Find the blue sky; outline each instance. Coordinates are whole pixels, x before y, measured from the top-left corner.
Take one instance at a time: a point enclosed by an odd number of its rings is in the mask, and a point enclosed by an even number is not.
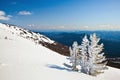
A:
[[[3,0],[1,1],[0,2],[0,22],[8,23],[22,26],[29,29],[40,30],[120,30],[120,0]]]

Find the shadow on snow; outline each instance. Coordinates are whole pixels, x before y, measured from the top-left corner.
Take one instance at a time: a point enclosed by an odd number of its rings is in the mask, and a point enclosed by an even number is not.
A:
[[[65,70],[70,72],[71,71],[73,70],[67,68],[56,65],[53,65],[49,64],[45,66],[47,66],[47,67],[59,70]]]

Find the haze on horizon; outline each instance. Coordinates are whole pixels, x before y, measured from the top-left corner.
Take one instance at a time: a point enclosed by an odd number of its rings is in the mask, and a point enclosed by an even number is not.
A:
[[[120,0],[4,0],[0,1],[0,22],[5,23],[13,24],[22,26],[25,28],[31,29],[34,30],[107,30],[120,31]]]

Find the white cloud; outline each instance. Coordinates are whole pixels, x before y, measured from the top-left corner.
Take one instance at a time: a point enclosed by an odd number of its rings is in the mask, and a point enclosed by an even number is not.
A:
[[[107,24],[105,25],[99,25],[98,28],[100,30],[118,30],[116,31],[120,30],[120,25],[113,25]]]
[[[79,30],[88,30],[92,31],[101,30],[114,31],[119,31],[120,29],[120,25],[112,25],[108,24],[104,24],[102,25],[90,26],[85,26],[81,27],[83,26],[79,27]]]
[[[0,11],[0,16],[4,16],[5,14],[5,12],[4,11]]]
[[[34,27],[36,25],[32,24],[30,24],[26,26],[30,27]]]
[[[10,17],[13,17],[10,15],[6,15],[6,13],[5,12],[0,10],[0,20],[10,20]]]
[[[87,26],[83,26],[73,25],[69,26],[71,25],[61,26],[57,26],[45,25],[47,26],[43,25],[39,25],[31,24],[27,26],[28,29],[35,30],[57,30],[70,31],[77,31],[82,30],[93,31],[97,31],[101,30],[102,32],[102,30],[111,31],[120,31],[120,25],[112,25],[108,24],[100,25],[89,26],[91,25]]]
[[[78,31],[82,30],[85,31],[83,30],[92,31],[100,31],[98,30],[104,31],[102,30],[109,31],[120,31],[120,24],[105,24],[91,25],[81,25],[83,26],[77,25],[62,25],[64,26],[60,25],[62,26],[56,25],[51,26],[53,25],[38,25],[30,24],[32,25],[28,25],[28,28],[32,30],[64,30],[73,31],[77,31],[78,29]]]
[[[30,15],[33,14],[29,11],[21,11],[17,14],[22,15]]]

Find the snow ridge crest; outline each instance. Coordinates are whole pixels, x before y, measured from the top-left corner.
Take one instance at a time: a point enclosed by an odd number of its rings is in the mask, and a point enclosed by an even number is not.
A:
[[[7,24],[3,23],[0,23],[0,28],[8,31],[9,32],[13,33],[11,34],[16,34],[16,35],[30,40],[35,42],[36,43],[47,43],[52,44],[56,41],[54,41],[45,36],[38,33],[33,32],[19,27],[14,25]]]

